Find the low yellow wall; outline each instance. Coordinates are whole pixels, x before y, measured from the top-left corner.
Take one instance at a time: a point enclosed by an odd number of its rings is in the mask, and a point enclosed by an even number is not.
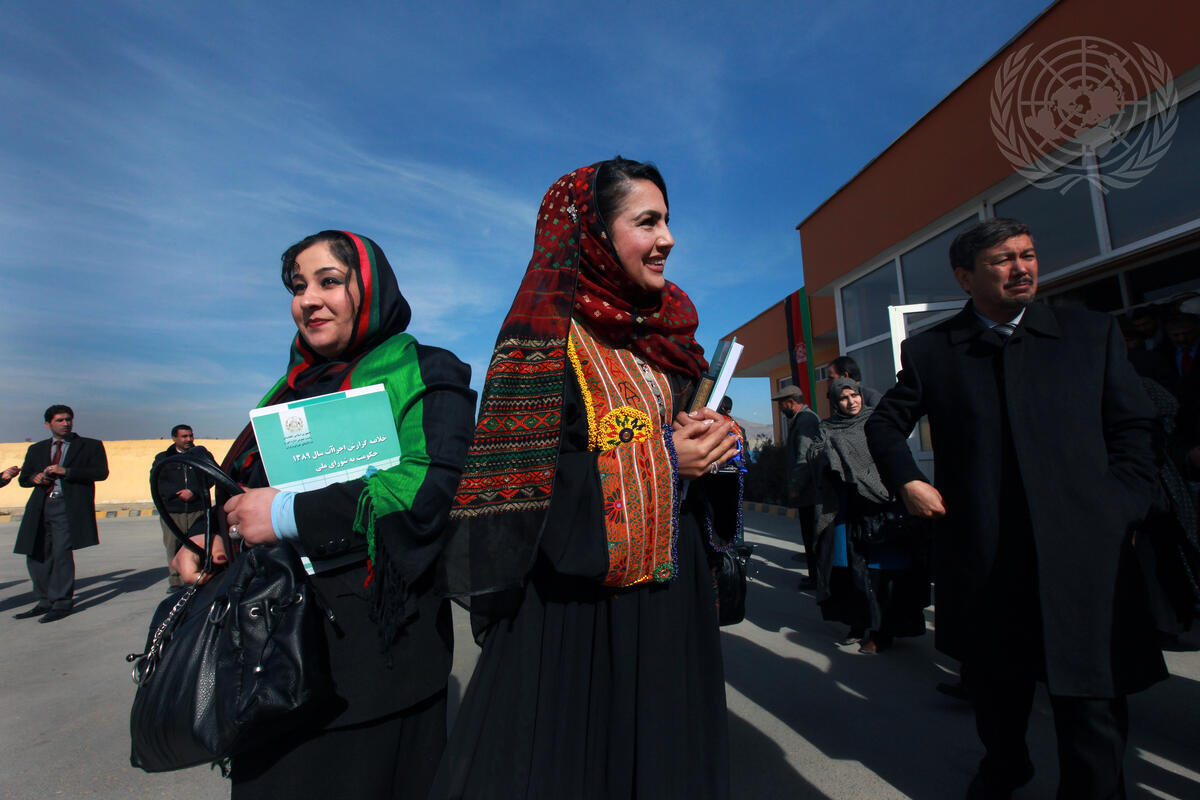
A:
[[[96,485],[96,504],[149,503],[150,499],[148,475],[155,455],[167,448],[170,439],[109,441],[104,443],[110,470],[108,479]],[[0,489],[0,508],[23,510],[31,489],[20,487],[15,479],[7,486]],[[0,443],[0,469],[23,463],[29,443]],[[196,444],[203,444],[219,462],[232,444],[231,439],[197,440]]]

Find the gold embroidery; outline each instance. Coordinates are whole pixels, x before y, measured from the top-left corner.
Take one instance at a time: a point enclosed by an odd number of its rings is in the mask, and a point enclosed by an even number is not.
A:
[[[608,412],[599,423],[598,449],[602,451],[609,450],[623,443],[642,442],[649,438],[653,427],[649,415],[642,411],[626,405]]]

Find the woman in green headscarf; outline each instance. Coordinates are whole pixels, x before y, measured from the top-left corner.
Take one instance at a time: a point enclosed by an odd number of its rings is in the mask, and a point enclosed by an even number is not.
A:
[[[234,441],[222,467],[249,490],[224,504],[229,530],[255,546],[288,539],[310,557],[318,572],[310,579],[337,618],[325,625],[335,697],[312,715],[313,722],[232,759],[233,798],[363,798],[424,797],[445,741],[446,688],[452,637],[448,604],[431,593],[431,568],[442,547],[442,533],[471,438],[475,393],[468,388],[469,368],[448,351],[419,344],[406,330],[411,310],[381,249],[368,238],[344,231],[323,231],[294,244],[282,256],[282,280],[292,295],[291,312],[297,328],[287,373],[268,391],[260,406],[382,383],[389,398],[402,455],[398,464],[358,479],[296,494],[270,489],[251,426]],[[198,572],[197,558],[184,548],[176,561],[188,580]]]

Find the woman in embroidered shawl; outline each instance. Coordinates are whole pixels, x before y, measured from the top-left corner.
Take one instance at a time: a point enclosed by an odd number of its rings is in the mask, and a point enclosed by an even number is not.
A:
[[[740,477],[714,474],[735,453],[729,422],[708,409],[691,415],[681,411],[706,364],[695,340],[696,311],[686,294],[662,275],[671,246],[665,186],[656,168],[620,158],[573,171],[547,191],[538,216],[533,257],[499,336],[488,372],[475,437],[452,513],[452,531],[442,563],[446,590],[468,601],[482,652],[451,735],[431,798],[728,798],[728,743],[722,662],[709,554],[739,534]]]
[[[817,481],[818,500],[814,549],[817,555],[816,596],[824,618],[849,624],[850,629],[839,645],[860,644],[859,652],[876,653],[890,646],[895,636],[919,636],[926,630],[922,610],[930,602],[921,541],[870,543],[886,520],[903,513],[882,482],[868,450],[864,426],[873,409],[864,405],[859,384],[848,377],[831,381],[828,395],[833,413],[821,423],[819,440],[811,447],[807,458]]]
[[[310,579],[337,620],[324,625],[335,694],[292,733],[233,757],[232,798],[424,798],[445,742],[446,690],[452,639],[449,605],[432,592],[433,563],[441,549],[445,522],[471,437],[475,394],[468,388],[469,368],[446,350],[420,344],[406,332],[411,310],[381,249],[368,238],[344,231],[324,231],[302,240],[282,254],[282,279],[292,296],[292,312],[297,329],[287,373],[265,395],[262,406],[375,384],[386,387],[401,451],[400,463],[358,479],[296,494],[253,487],[224,504],[228,522],[251,545],[288,539],[312,560],[318,573]],[[253,431],[248,425],[232,446],[221,466],[246,487],[268,486]],[[181,573],[195,575],[197,560],[184,548]]]

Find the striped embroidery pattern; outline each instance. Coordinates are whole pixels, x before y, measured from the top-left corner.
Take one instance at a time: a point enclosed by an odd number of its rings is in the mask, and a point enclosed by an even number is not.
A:
[[[548,389],[561,384],[561,377],[566,367],[566,354],[561,342],[514,339],[497,346],[489,374],[488,393],[481,404],[481,412],[463,479],[458,486],[451,518],[460,519],[511,511],[548,508],[553,486],[553,467],[557,454],[561,421],[561,399]]]
[[[598,462],[608,544],[609,568],[603,584],[625,588],[650,581],[668,581],[675,575],[675,522],[676,474],[665,439],[670,434],[649,381],[653,380],[664,398],[671,398],[670,384],[663,373],[652,366],[647,378],[630,351],[612,348],[594,338],[586,329],[572,321],[568,351],[588,408],[589,449],[599,452]]]

